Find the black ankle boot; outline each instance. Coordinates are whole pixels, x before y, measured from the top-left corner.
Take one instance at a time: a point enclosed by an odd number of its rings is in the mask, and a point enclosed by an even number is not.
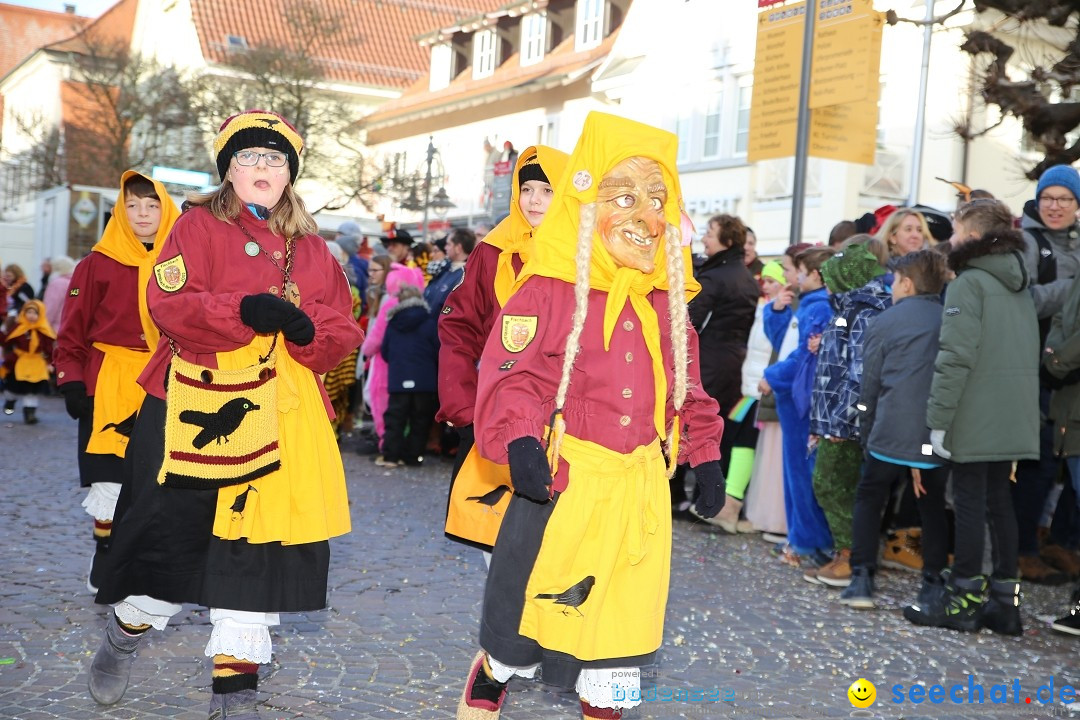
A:
[[[88,682],[90,694],[99,704],[110,705],[119,701],[123,696],[128,685],[136,649],[144,634],[130,635],[122,630],[114,612],[110,613],[102,643],[94,657],[90,669]]]
[[[920,625],[935,627],[943,626],[945,618],[945,581],[942,576],[934,573],[924,572],[921,586],[915,602],[903,608],[903,615],[908,621]]]
[[[5,415],[10,415],[14,414],[15,410],[16,400],[6,400],[4,403],[3,410]]]
[[[989,597],[983,608],[982,615],[982,624],[996,633],[1010,635],[1021,635],[1023,631],[1019,609],[1022,596],[1019,579],[991,579]]]
[[[39,423],[36,415],[36,408],[32,407],[23,407],[24,423],[28,425],[33,425]]]
[[[982,614],[987,583],[985,576],[959,577],[952,575],[945,586],[945,620],[938,626],[968,632],[976,632],[981,626]]]

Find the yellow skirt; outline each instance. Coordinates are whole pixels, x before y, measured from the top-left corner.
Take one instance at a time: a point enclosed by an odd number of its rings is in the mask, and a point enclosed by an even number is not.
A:
[[[564,435],[560,452],[570,466],[567,490],[561,494],[547,524],[539,552],[527,585],[520,634],[535,640],[543,648],[566,653],[584,661],[641,655],[655,652],[661,645],[670,573],[671,535],[668,482],[659,440],[624,456],[594,443]]]
[[[113,455],[124,458],[137,413],[145,398],[146,393],[136,381],[151,358],[151,352],[101,343],[92,344],[105,354],[97,379],[94,391],[94,407],[91,433],[86,450],[89,454]]]
[[[283,343],[278,343],[277,351],[279,435],[281,466],[279,470],[247,483],[219,489],[213,534],[225,540],[245,539],[252,543],[279,542],[286,544],[301,544],[324,540],[350,532],[351,524],[342,460],[315,374],[292,359]],[[253,365],[270,347],[270,338],[258,337],[250,346],[216,356],[221,369],[237,369]]]
[[[481,457],[474,443],[452,484],[445,528],[447,534],[489,547],[493,546],[498,535],[502,520],[512,495],[509,466],[495,463]]]

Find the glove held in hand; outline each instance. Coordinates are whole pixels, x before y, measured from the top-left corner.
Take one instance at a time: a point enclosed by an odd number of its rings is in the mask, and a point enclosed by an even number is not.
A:
[[[550,488],[552,479],[546,454],[538,439],[531,437],[522,437],[508,444],[508,458],[512,483],[517,494],[534,501],[542,503],[550,500]]]
[[[282,329],[284,323],[291,319],[296,308],[290,303],[275,295],[267,293],[244,296],[240,301],[240,318],[242,322],[250,327],[257,333],[274,333]]]
[[[709,461],[693,467],[699,492],[695,505],[695,509],[700,516],[707,519],[715,517],[724,507],[726,500],[726,482],[721,469],[719,461]]]

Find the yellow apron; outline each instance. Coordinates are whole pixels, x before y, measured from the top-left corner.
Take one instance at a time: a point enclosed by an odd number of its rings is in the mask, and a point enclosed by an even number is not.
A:
[[[644,655],[656,651],[661,645],[670,574],[671,528],[669,489],[659,440],[623,455],[593,443],[564,435],[560,453],[570,466],[569,482],[552,512],[526,590],[520,634],[535,640],[546,649],[567,653],[583,661]],[[591,576],[592,586],[584,600],[565,592]]]
[[[495,463],[481,457],[474,443],[453,483],[445,527],[447,534],[487,546],[494,546],[501,523],[512,494],[509,466]]]
[[[139,350],[96,342],[92,346],[105,353],[94,391],[94,407],[91,435],[85,452],[92,454],[113,455],[124,458],[134,421],[146,395],[137,380],[152,356],[148,350]]]
[[[16,357],[14,365],[14,376],[17,381],[35,383],[49,380],[48,363],[40,351],[32,352],[15,348],[14,353]]]
[[[339,448],[326,411],[315,374],[292,359],[283,343],[278,343],[277,354],[280,469],[248,483],[219,489],[213,534],[225,540],[247,539],[251,543],[280,542],[284,544],[300,544],[320,541],[348,533],[351,526],[344,472]],[[253,365],[269,350],[271,338],[260,336],[251,345],[234,351],[216,354],[220,369],[239,369]]]

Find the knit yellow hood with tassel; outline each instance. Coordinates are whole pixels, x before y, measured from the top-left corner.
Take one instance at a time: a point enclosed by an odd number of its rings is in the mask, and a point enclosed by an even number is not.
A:
[[[555,195],[544,220],[534,233],[532,249],[518,280],[519,286],[534,275],[558,279],[574,285],[576,281],[577,242],[581,205],[596,202],[598,186],[605,175],[621,162],[632,157],[648,158],[659,164],[667,190],[667,199],[663,209],[666,223],[679,230],[682,224],[681,192],[676,163],[678,139],[675,134],[623,118],[592,111],[587,117],[577,145],[555,190]],[[653,272],[647,275],[633,268],[618,267],[594,230],[592,243],[589,282],[590,288],[608,293],[603,321],[605,349],[609,347],[610,339],[618,317],[628,299],[638,318],[652,361],[656,402],[654,422],[660,438],[669,436],[665,426],[667,380],[660,343],[659,319],[647,296],[655,290],[667,292],[669,286],[664,248],[659,248]],[[682,246],[686,303],[700,291],[700,286],[693,278],[689,246]]]
[[[100,240],[91,250],[101,253],[121,264],[138,268],[138,296],[140,320],[148,348],[152,352],[156,349],[160,334],[149,314],[145,292],[160,250],[181,212],[168,194],[160,181],[153,180],[132,170],[123,172],[120,184],[120,191],[111,217]],[[140,175],[153,183],[161,205],[161,219],[152,248],[148,250],[136,236],[130,225],[125,207],[125,183],[131,178]]]
[[[568,155],[551,147],[537,145],[526,148],[519,156],[513,174],[510,214],[485,237],[484,242],[496,247],[501,251],[495,277],[495,291],[500,307],[504,306],[514,290],[517,278],[512,263],[512,257],[515,253],[527,260],[534,232],[533,228],[519,206],[520,188],[519,175],[524,166],[533,162],[538,163],[552,186],[556,188],[565,170]]]

